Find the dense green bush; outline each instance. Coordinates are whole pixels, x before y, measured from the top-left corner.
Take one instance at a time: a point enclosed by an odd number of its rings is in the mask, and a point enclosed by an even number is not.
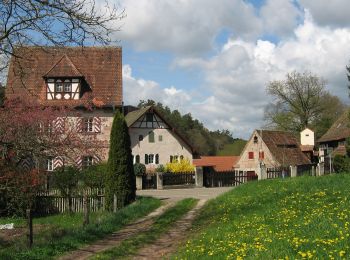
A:
[[[84,186],[90,188],[101,188],[105,187],[107,168],[107,163],[101,163],[99,164],[90,166],[82,171],[81,175],[81,179],[83,183]]]
[[[140,163],[136,163],[135,165],[134,163],[134,172],[136,176],[141,176],[145,174],[146,172],[146,166],[144,164]]]
[[[340,155],[335,155],[334,160],[333,158],[333,163],[334,171],[338,173],[342,172],[346,172],[349,171],[349,167],[350,163],[348,162],[350,161],[349,157]]]
[[[117,199],[117,207],[121,208],[135,200],[136,196],[136,184],[131,151],[131,145],[129,133],[124,117],[118,110],[114,117],[110,138],[110,147],[107,167],[106,186],[105,197],[106,195],[106,208],[111,211],[113,208],[114,195]]]
[[[166,170],[165,166],[161,164],[157,166],[155,170],[157,172],[165,172]]]

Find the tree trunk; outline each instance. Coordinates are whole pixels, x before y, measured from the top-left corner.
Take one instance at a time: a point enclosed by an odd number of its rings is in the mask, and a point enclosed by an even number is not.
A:
[[[31,209],[27,209],[26,212],[27,227],[28,227],[27,239],[28,247],[31,248],[33,243],[33,231],[32,214]]]

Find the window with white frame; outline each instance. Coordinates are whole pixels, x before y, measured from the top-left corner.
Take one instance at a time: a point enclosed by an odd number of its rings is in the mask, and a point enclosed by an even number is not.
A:
[[[48,157],[46,160],[46,170],[49,171],[53,171],[54,169],[53,157]]]
[[[84,118],[83,123],[83,131],[86,132],[93,132],[93,117],[88,117],[90,118]]]
[[[154,164],[154,154],[149,154],[148,157],[148,163],[150,164]]]

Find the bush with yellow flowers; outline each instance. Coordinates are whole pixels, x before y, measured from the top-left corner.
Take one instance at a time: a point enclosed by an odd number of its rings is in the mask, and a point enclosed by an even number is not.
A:
[[[177,173],[189,172],[193,172],[195,168],[194,169],[194,165],[190,162],[190,160],[186,158],[187,159],[177,160],[166,164],[165,168],[166,172]]]

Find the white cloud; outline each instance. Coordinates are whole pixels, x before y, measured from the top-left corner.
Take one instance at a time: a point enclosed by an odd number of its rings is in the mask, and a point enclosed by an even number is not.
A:
[[[285,78],[286,73],[294,70],[301,71],[308,70],[328,80],[328,89],[333,94],[343,98],[343,101],[347,101],[347,85],[345,67],[349,59],[350,29],[332,29],[318,26],[314,24],[311,16],[306,12],[304,23],[298,26],[294,31],[294,36],[277,44],[260,40],[253,42],[241,40],[229,39],[217,56],[207,59],[185,60],[178,59],[175,65],[187,67],[191,64],[204,71],[205,79],[205,84],[212,96],[191,112],[212,129],[227,128],[233,131],[234,135],[248,137],[253,129],[263,126],[263,115],[264,107],[270,99],[265,92],[265,88],[269,81]]]
[[[329,1],[311,0],[299,0],[299,2],[303,7],[308,9],[311,13],[314,18],[316,23],[322,26],[342,27],[346,27],[350,26],[349,12],[350,8],[350,0],[333,0]]]
[[[221,30],[225,28],[245,39],[255,38],[262,31],[262,26],[259,19],[255,13],[255,9],[252,5],[241,0],[222,0],[218,2],[210,0],[183,0],[179,1],[167,0],[140,0],[136,1],[126,0],[121,0],[121,6],[125,7],[127,16],[123,21],[122,31],[117,34],[118,39],[129,42],[137,49],[143,51],[147,50],[166,51],[171,51],[176,53],[192,55],[211,50],[213,47],[214,40]]]
[[[139,79],[135,78],[132,74],[132,69],[130,65],[126,64],[127,65],[123,65],[123,83],[124,93],[123,93],[125,105],[132,105],[136,106],[140,100],[144,100],[151,99],[161,103],[167,105],[173,109],[177,109],[183,112],[187,112],[189,108],[191,97],[185,90],[177,89],[173,86],[167,88],[163,88],[156,82],[151,80]]]
[[[267,0],[264,6],[261,8],[260,13],[264,23],[264,27],[267,33],[273,34],[275,35],[286,36],[290,35],[297,24],[298,18],[300,17],[301,13],[295,5],[292,0]]]

